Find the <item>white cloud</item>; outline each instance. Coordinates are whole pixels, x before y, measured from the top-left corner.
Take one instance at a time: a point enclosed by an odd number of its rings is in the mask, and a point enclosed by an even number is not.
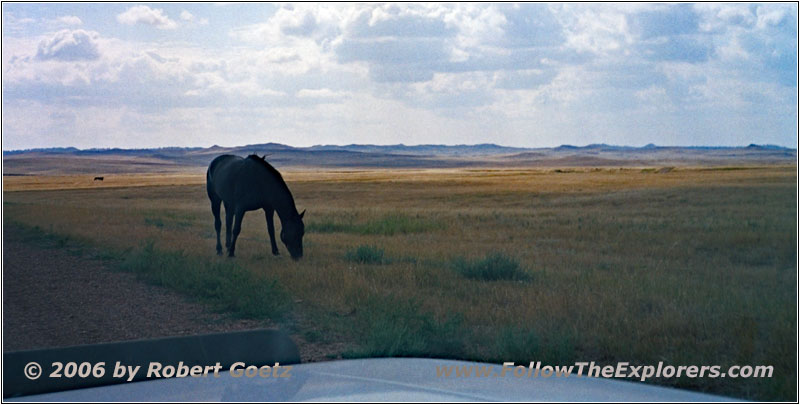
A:
[[[647,107],[652,108],[656,112],[663,112],[668,109],[672,109],[673,104],[667,93],[666,89],[660,87],[652,86],[645,89],[641,90],[635,92],[635,97],[641,102],[643,107]]]
[[[83,23],[81,19],[79,17],[75,16],[62,16],[57,18],[56,17],[56,22],[67,25],[82,25]]]
[[[10,34],[20,34],[37,21],[36,19],[29,17],[20,17],[14,12],[3,10],[2,17],[3,39]]]
[[[162,9],[151,9],[150,7],[143,5],[131,7],[124,12],[116,16],[118,22],[126,25],[143,24],[153,26],[160,29],[165,29],[169,30],[178,28],[178,24],[165,15]]]
[[[79,17],[72,15],[66,15],[53,18],[48,17],[44,18],[36,18],[26,17],[20,18],[13,12],[7,12],[3,11],[3,23],[4,37],[10,35],[18,35],[37,26],[44,27],[46,30],[51,31],[65,28],[66,27],[76,27],[82,25],[83,21]]]
[[[564,25],[567,45],[579,52],[589,52],[602,55],[620,53],[624,54],[626,47],[633,41],[625,11],[609,7],[581,7],[575,4],[564,5],[564,9],[557,13]]]
[[[334,100],[338,100],[346,97],[350,97],[350,93],[338,91],[334,91],[328,88],[323,88],[319,89],[302,89],[296,93],[298,98],[309,99]]]
[[[282,6],[270,17],[263,22],[235,28],[231,30],[230,35],[239,40],[259,44],[279,44],[284,45],[297,43],[294,41],[312,40],[321,45],[334,39],[340,34],[341,27],[346,26],[352,15],[360,6],[340,3],[318,4],[299,3]]]
[[[100,54],[97,43],[99,36],[98,32],[81,30],[61,30],[53,36],[40,42],[38,48],[36,55],[37,59],[46,60],[76,61],[83,60],[93,60],[99,58]]]
[[[196,73],[192,75],[192,88],[185,93],[188,96],[201,96],[205,97],[212,96],[238,98],[236,97],[257,98],[272,98],[285,96],[284,92],[267,88],[259,84],[255,79],[251,79],[242,81],[234,81],[228,80],[218,71]]]
[[[200,25],[207,25],[209,21],[208,20],[207,18],[198,18],[188,11],[183,9],[179,17],[182,20],[189,23],[194,23]]]
[[[776,26],[785,23],[791,23],[791,14],[792,8],[796,13],[797,8],[783,4],[778,4],[774,5],[762,5],[757,8],[757,27],[763,29],[772,26]],[[795,14],[795,21],[797,16]]]

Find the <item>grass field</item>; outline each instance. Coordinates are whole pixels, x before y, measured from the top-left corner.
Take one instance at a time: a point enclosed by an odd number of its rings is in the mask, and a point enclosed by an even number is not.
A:
[[[5,178],[4,222],[101,248],[125,270],[139,272],[146,279],[212,302],[217,308],[246,316],[272,316],[311,339],[345,341],[351,347],[341,356],[435,356],[488,361],[541,362],[558,366],[584,360],[613,365],[620,361],[646,365],[773,365],[774,377],[759,379],[689,378],[654,380],[658,383],[757,400],[796,401],[797,234],[796,167],[678,168],[670,171],[647,168],[603,169],[505,169],[302,171],[284,173],[300,210],[306,209],[305,258],[294,263],[280,242],[281,257],[271,256],[263,213],[251,212],[244,219],[235,259],[217,258],[212,217],[201,174],[173,175],[166,180],[140,175],[107,178],[102,186],[78,177]]]

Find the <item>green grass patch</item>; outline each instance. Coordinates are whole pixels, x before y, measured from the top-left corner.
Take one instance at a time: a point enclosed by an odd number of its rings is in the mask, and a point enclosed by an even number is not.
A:
[[[506,280],[521,281],[528,281],[532,279],[531,274],[521,267],[518,261],[501,253],[488,253],[483,259],[469,260],[459,256],[451,260],[451,267],[458,273],[467,278],[488,281]]]
[[[219,311],[228,311],[236,316],[244,318],[260,318],[279,319],[289,310],[290,296],[276,281],[265,276],[255,274],[233,261],[227,260],[205,260],[187,255],[181,252],[169,252],[156,249],[153,241],[147,241],[143,246],[127,255],[121,265],[123,270],[135,273],[148,282],[173,289],[185,294],[196,297],[210,304]]]
[[[161,229],[174,229],[178,230],[187,228],[193,225],[192,224],[191,220],[185,216],[178,215],[173,213],[167,213],[162,216],[146,217],[144,219],[145,225],[155,227]]]
[[[388,264],[390,261],[385,257],[384,250],[372,245],[361,245],[355,248],[348,249],[345,255],[345,260],[363,264]]]
[[[307,330],[302,332],[303,337],[309,342],[311,343],[320,342],[324,341],[325,336],[319,330],[311,329],[312,330]]]
[[[350,223],[340,222],[329,220],[322,220],[324,221],[310,222],[305,225],[305,231],[308,233],[353,233],[354,225]]]
[[[50,224],[49,231],[39,226],[31,226],[17,222],[9,221],[6,226],[13,228],[12,232],[14,232],[27,242],[32,243],[45,248],[57,248],[62,250],[73,256],[78,256],[83,255],[90,246],[84,239],[53,231],[53,226]]]
[[[576,362],[576,340],[572,334],[564,331],[551,330],[546,333],[539,333],[535,328],[528,328],[505,326],[496,336],[494,342],[494,348],[495,355],[492,361],[497,362],[513,361],[517,364],[528,364],[531,360],[540,361],[544,364],[567,364]]]
[[[457,358],[464,355],[464,337],[466,333],[462,327],[462,320],[460,316],[453,316],[444,320],[437,320],[432,313],[422,309],[418,301],[390,296],[374,297],[368,299],[358,309],[356,323],[362,332],[361,350],[343,353],[343,357],[349,358],[372,357],[422,357]]]
[[[340,220],[324,219],[318,222],[311,222],[305,226],[306,231],[312,233],[347,233],[365,235],[382,235],[389,236],[400,234],[420,233],[443,229],[444,227],[442,223],[415,216],[394,213],[364,222],[355,222],[352,220]]]
[[[165,225],[163,220],[160,218],[153,218],[147,217],[144,219],[144,223],[149,226],[153,226],[159,228],[159,229],[163,229]]]

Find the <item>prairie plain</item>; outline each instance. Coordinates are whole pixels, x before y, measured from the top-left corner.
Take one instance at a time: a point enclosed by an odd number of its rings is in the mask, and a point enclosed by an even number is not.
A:
[[[653,379],[649,382],[756,400],[796,401],[797,235],[796,165],[769,166],[574,168],[332,169],[282,171],[300,210],[306,209],[305,258],[295,263],[279,241],[280,256],[271,256],[263,213],[250,211],[245,217],[235,259],[215,256],[213,220],[204,186],[204,172],[110,175],[100,184],[85,175],[4,177],[4,232],[24,228],[99,249],[121,269],[140,273],[146,281],[164,285],[242,317],[267,317],[303,335],[308,342],[339,342],[347,348],[328,357],[433,356],[486,361],[567,365],[578,361],[651,365],[774,365],[772,379],[694,378]],[[220,281],[227,270],[242,275]]]

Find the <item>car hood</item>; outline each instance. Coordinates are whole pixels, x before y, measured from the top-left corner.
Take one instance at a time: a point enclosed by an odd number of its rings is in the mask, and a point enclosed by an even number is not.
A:
[[[213,376],[160,379],[12,398],[5,401],[115,402],[120,401],[149,402],[211,402],[242,401],[383,402],[411,401],[416,402],[512,401],[539,402],[561,401],[600,402],[707,402],[720,401],[731,402],[729,398],[634,382],[588,377],[515,377],[510,369],[505,376],[499,376],[503,365],[447,360],[407,358],[374,359],[346,360],[300,364],[270,372],[267,377],[257,375],[234,377],[227,371],[220,372],[218,377]],[[471,367],[492,366],[493,375],[486,377],[437,376],[437,371],[449,367]]]

